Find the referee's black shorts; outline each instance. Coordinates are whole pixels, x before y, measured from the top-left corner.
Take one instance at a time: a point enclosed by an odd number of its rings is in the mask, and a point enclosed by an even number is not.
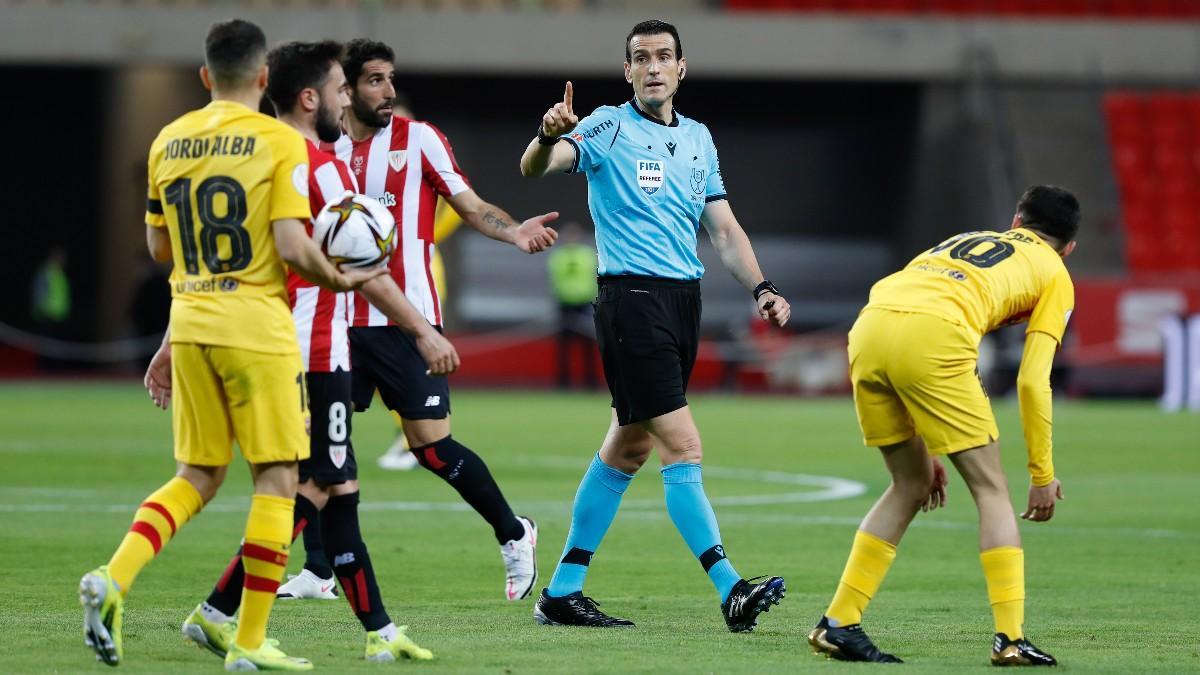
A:
[[[697,355],[701,309],[700,282],[636,276],[600,277],[594,318],[603,367],[618,420],[621,426],[651,419],[686,406],[686,389]]]

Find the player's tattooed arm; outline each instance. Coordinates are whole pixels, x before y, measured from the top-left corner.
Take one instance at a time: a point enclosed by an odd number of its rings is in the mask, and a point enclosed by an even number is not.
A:
[[[505,214],[489,210],[482,216],[485,223],[494,227],[498,234],[504,235],[502,231],[508,228],[514,228],[518,226]]]
[[[536,253],[551,247],[557,238],[557,232],[545,225],[558,217],[558,212],[553,212],[533,217],[519,224],[505,211],[499,207],[483,200],[472,190],[468,189],[447,199],[463,221],[484,235],[496,240],[510,243],[526,253]]]

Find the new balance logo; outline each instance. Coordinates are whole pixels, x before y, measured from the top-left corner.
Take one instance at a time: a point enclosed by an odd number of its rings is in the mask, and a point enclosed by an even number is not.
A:
[[[348,552],[343,554],[336,556],[333,563],[335,567],[341,566],[353,563],[355,560],[355,556],[353,552]]]
[[[440,396],[428,396],[425,402],[424,407],[435,407],[440,405]]]

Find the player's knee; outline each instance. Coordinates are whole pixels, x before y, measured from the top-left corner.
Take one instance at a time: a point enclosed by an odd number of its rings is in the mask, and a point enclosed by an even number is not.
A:
[[[194,487],[201,498],[203,503],[207,504],[217,493],[225,478],[227,467],[223,466],[204,466],[184,464],[180,463],[176,475],[186,480]]]
[[[602,455],[602,461],[623,472],[630,474],[636,474],[648,459],[653,447],[648,445],[644,446],[640,445],[628,446],[617,449],[607,457]]]
[[[902,477],[894,477],[891,487],[892,493],[904,503],[915,509],[921,505],[929,495],[932,484],[932,476],[929,480],[921,481],[912,476],[904,476]]]
[[[450,423],[448,418],[432,419],[415,420],[403,419],[402,428],[410,447],[416,447],[432,445],[450,436],[451,432]]]
[[[975,473],[963,478],[973,496],[977,499],[1001,498],[1006,502],[1010,500],[1006,478],[1001,471],[984,471]]]
[[[674,443],[672,447],[668,448],[669,453],[664,453],[664,460],[670,460],[670,463],[690,463],[697,464],[701,463],[703,455],[701,439],[698,434],[688,434],[683,437]]]

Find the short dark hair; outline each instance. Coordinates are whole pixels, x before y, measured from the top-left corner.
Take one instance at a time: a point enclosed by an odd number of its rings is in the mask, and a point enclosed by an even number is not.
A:
[[[365,63],[374,60],[383,60],[394,64],[395,60],[394,51],[384,43],[363,38],[353,39],[348,43],[342,58],[342,66],[348,81],[352,87],[356,84]]]
[[[339,61],[343,50],[342,45],[336,41],[327,40],[318,42],[291,42],[276,47],[267,54],[269,77],[266,95],[279,114],[291,112],[295,107],[298,94],[306,88],[320,88],[325,82],[331,65]]]
[[[1081,218],[1081,212],[1078,200],[1071,192],[1061,187],[1050,185],[1037,185],[1028,188],[1017,203],[1017,213],[1023,227],[1034,230],[1054,238],[1062,244],[1066,244],[1076,238]]]
[[[254,77],[266,51],[266,38],[261,28],[255,24],[241,19],[233,19],[228,21],[212,24],[205,40],[205,62],[211,78],[216,85],[237,86],[245,83]]]
[[[654,35],[666,33],[673,37],[675,44],[675,55],[677,59],[682,58],[683,50],[679,34],[675,26],[665,21],[655,19],[641,22],[634,26],[625,39],[625,61],[629,62],[631,58],[630,42],[634,36],[643,35]]]

